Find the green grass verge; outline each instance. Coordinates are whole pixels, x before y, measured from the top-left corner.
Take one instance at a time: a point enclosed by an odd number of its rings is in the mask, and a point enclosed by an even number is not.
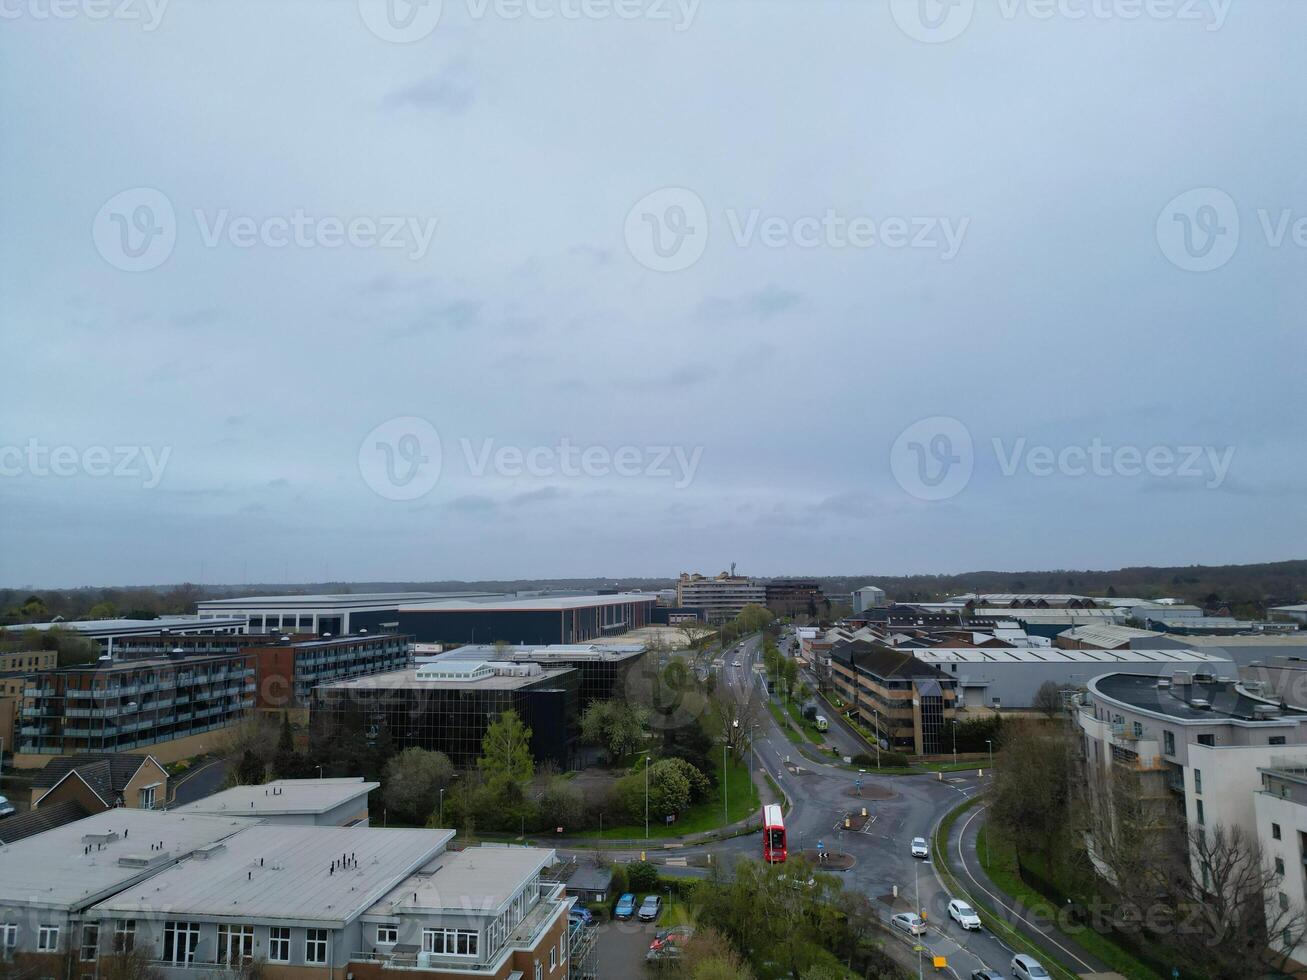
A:
[[[970,902],[982,915],[982,921],[999,939],[1015,950],[1035,956],[1058,980],[1077,980],[1077,974],[1067,969],[1049,952],[1037,947],[1022,934],[1009,926],[1004,918],[996,912],[987,899],[983,900],[963,887],[953,870],[947,845],[952,828],[958,818],[977,804],[980,798],[973,797],[949,812],[941,821],[931,841],[934,864],[940,878],[953,896],[966,896]]]
[[[786,703],[786,711],[807,737],[810,742],[819,746],[824,745],[825,740],[822,733],[818,731],[814,723],[803,718],[801,710],[793,701]]]
[[[1041,916],[1055,916],[1058,911],[1049,900],[1024,882],[1019,875],[1015,847],[988,833],[989,827],[982,827],[978,836],[978,850],[981,866],[997,887],[1013,899],[1021,903],[1033,914]],[[1161,975],[1115,943],[1109,938],[1090,928],[1075,933],[1076,944],[1106,962],[1114,970],[1134,980],[1164,980]]]
[[[723,773],[720,761],[715,761],[718,783],[714,799],[690,806],[673,825],[650,822],[649,839],[654,840],[717,830],[723,827],[722,781]],[[726,775],[726,788],[729,801],[729,824],[743,820],[758,813],[761,803],[747,764],[732,760]],[[597,829],[567,835],[572,838],[603,840],[611,839],[626,840],[644,839],[644,823],[605,826],[601,834]]]

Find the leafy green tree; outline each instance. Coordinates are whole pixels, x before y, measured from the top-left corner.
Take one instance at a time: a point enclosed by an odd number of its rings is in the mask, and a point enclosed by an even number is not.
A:
[[[539,818],[543,827],[549,831],[561,826],[565,831],[582,826],[585,818],[586,802],[582,792],[568,780],[558,776],[551,779],[541,794],[538,802]]]
[[[648,709],[630,702],[613,699],[593,702],[581,716],[580,723],[582,739],[589,743],[603,748],[611,763],[632,754],[639,748],[643,739],[649,716]]]
[[[627,865],[628,888],[635,892],[652,892],[658,890],[658,872],[656,866],[647,862],[633,862]]]
[[[382,799],[388,811],[409,822],[422,826],[438,810],[440,791],[448,786],[455,770],[445,753],[413,747],[394,755],[385,766],[382,791]]]
[[[510,709],[502,713],[487,729],[482,741],[482,754],[478,762],[478,768],[492,784],[503,783],[523,785],[534,775],[535,767],[529,744],[533,733],[531,729],[525,726],[516,711]]]
[[[666,817],[678,815],[691,804],[691,783],[679,764],[683,765],[682,760],[671,760],[665,759],[650,764],[647,776],[648,811],[652,820],[662,822]],[[616,792],[625,812],[633,822],[642,821],[645,815],[646,795],[646,776],[643,765],[636,771],[620,780]]]

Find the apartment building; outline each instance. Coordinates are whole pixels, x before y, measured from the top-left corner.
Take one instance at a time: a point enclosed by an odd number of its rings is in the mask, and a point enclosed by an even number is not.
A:
[[[214,745],[211,733],[236,723],[255,707],[256,658],[245,653],[207,656],[150,658],[41,671],[29,677],[24,692],[15,765],[42,769],[53,757],[89,752],[122,752],[148,749],[162,763],[200,754]]]
[[[950,727],[956,715],[957,680],[945,672],[918,659],[911,653],[859,639],[835,643],[830,649],[830,678],[834,691],[854,711],[861,722],[874,731],[894,750],[917,755],[939,754],[948,751]]]
[[[54,650],[25,650],[10,652],[0,652],[0,674],[32,672],[38,670],[45,670],[57,667],[58,652]]]
[[[396,970],[415,975],[415,980],[452,980],[473,975],[505,980],[515,976],[557,980],[567,976],[574,949],[563,884],[544,881],[540,873],[556,859],[552,849],[488,847],[449,852],[453,831],[278,825],[258,820],[136,811],[134,817],[100,814],[0,849],[0,941],[8,956],[35,975],[95,977],[121,949],[140,952],[168,980],[223,974],[255,961],[270,980],[336,980],[393,977]]]
[[[1307,713],[1253,693],[1238,681],[1213,673],[1179,671],[1166,678],[1113,672],[1090,680],[1088,694],[1077,715],[1091,786],[1095,792],[1109,791],[1114,782],[1106,778],[1119,768],[1133,775],[1145,796],[1172,804],[1159,807],[1159,820],[1183,831],[1214,826],[1241,827],[1247,834],[1255,833],[1254,794],[1262,787],[1258,769],[1295,758],[1307,763]]]
[[[1253,799],[1258,838],[1263,851],[1263,857],[1280,876],[1268,918],[1276,914],[1276,909],[1288,912],[1290,916],[1303,914],[1307,907],[1307,763],[1300,761],[1272,765],[1259,769],[1261,784]],[[1307,963],[1307,938],[1298,931],[1282,938],[1281,948],[1292,946],[1289,954],[1301,970]]]
[[[747,577],[731,575],[724,572],[714,577],[706,577],[697,573],[680,573],[677,584],[677,606],[700,609],[708,623],[720,623],[734,618],[746,605],[755,604],[765,606],[767,601],[766,586]]]

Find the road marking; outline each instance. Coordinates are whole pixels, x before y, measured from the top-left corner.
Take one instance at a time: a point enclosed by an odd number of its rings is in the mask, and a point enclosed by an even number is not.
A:
[[[1001,908],[1008,912],[1017,920],[1024,923],[1051,944],[1064,953],[1091,973],[1096,970],[1073,952],[1054,939],[986,888],[976,879],[967,863],[962,844],[970,824],[988,806],[980,806],[965,821],[959,833],[958,850],[958,858],[966,875],[978,889],[990,897]]]

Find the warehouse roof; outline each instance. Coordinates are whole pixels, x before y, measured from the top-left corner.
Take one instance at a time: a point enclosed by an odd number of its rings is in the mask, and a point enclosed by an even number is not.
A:
[[[522,669],[527,665],[508,663],[484,663],[477,661],[445,663],[437,660],[426,663],[421,667],[412,667],[318,685],[319,689],[394,690],[423,690],[445,688],[461,689],[474,686],[479,689],[494,689],[511,690],[563,676],[576,668],[551,668],[541,667],[533,673],[527,673]],[[493,673],[486,673],[482,667],[494,668]],[[459,670],[469,666],[472,670]]]
[[[84,908],[206,845],[229,837],[253,825],[251,820],[190,814],[186,815],[131,808],[115,808],[58,827],[0,848],[0,904],[17,903],[33,907]]]
[[[913,650],[913,655],[926,663],[1033,664],[1065,664],[1070,665],[1101,664],[1110,669],[1111,664],[1150,662],[1179,665],[1188,664],[1213,664],[1229,666],[1229,658],[1210,652],[1183,649],[1102,649],[1071,650],[1052,647],[1026,648],[968,648],[930,648]]]
[[[165,870],[99,904],[99,910],[139,913],[144,908],[157,915],[233,916],[248,922],[254,919],[340,928],[356,917],[402,880],[441,853],[455,832],[447,830],[431,830],[321,827],[257,823],[232,837],[197,863],[197,859]]]
[[[656,596],[651,593],[617,593],[602,595],[550,595],[519,597],[500,597],[453,599],[406,606],[404,612],[457,612],[502,610],[507,611],[560,611],[641,602],[656,603]]]
[[[381,785],[376,782],[365,782],[362,777],[315,779],[279,779],[266,784],[233,787],[176,808],[174,812],[188,812],[245,816],[308,814],[325,813],[352,800],[363,797]]]
[[[441,592],[402,592],[323,594],[296,594],[237,597],[224,599],[205,600],[198,603],[198,609],[212,609],[257,607],[276,608],[335,607],[344,608],[363,607],[380,605],[389,606],[442,599],[475,596],[494,596],[498,593],[468,591],[445,591]]]
[[[1112,623],[1102,623],[1074,627],[1059,634],[1059,638],[1106,647],[1112,647],[1120,645],[1128,645],[1132,640],[1159,637],[1159,632],[1135,628]]]

